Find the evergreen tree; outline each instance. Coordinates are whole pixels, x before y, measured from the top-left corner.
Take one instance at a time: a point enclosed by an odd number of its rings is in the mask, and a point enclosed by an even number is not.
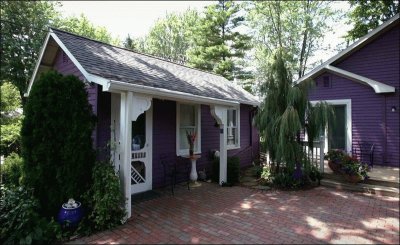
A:
[[[245,57],[245,52],[251,48],[250,43],[250,36],[240,33],[239,29],[242,25],[244,21],[244,17],[240,13],[239,4],[232,1],[221,0],[217,2],[219,3],[208,6],[205,12],[205,16],[199,20],[199,24],[195,28],[193,35],[193,47],[188,51],[189,65],[201,69],[214,72],[230,80],[237,78],[242,78],[249,74],[244,72],[242,67],[235,60]]]
[[[88,190],[91,183],[91,174],[95,159],[91,136],[94,126],[94,119],[91,106],[88,102],[84,83],[74,76],[63,76],[56,72],[52,71],[44,74],[34,83],[24,111],[25,115],[21,131],[22,155],[24,160],[23,169],[23,183],[34,189],[34,196],[40,200],[41,214],[50,217],[55,215],[63,203],[70,198],[81,200],[83,193]]]
[[[318,103],[312,107],[308,99],[308,92],[311,82],[307,81],[295,86],[292,82],[292,76],[290,72],[287,68],[289,62],[285,61],[283,58],[282,50],[278,49],[275,53],[272,61],[269,65],[269,69],[261,88],[261,92],[265,99],[262,103],[256,121],[261,137],[265,139],[265,146],[273,162],[278,163],[284,162],[290,173],[294,171],[296,164],[304,164],[304,153],[298,137],[301,130],[305,129],[308,135],[310,148],[312,149],[312,143],[318,137],[320,132],[324,129],[327,123],[333,116],[333,111],[331,107],[324,102]]]

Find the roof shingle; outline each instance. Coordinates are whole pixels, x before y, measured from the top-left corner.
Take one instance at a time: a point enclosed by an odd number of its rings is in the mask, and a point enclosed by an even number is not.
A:
[[[58,37],[70,52],[88,73],[112,80],[155,88],[159,88],[218,99],[238,102],[246,104],[257,104],[259,100],[239,86],[223,77],[188,67],[147,55],[142,54],[93,40],[56,29],[51,30]]]

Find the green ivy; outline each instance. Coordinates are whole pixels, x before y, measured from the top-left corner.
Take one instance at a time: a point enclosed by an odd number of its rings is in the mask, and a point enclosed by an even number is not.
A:
[[[92,179],[93,184],[87,193],[85,193],[84,199],[89,211],[87,219],[81,224],[80,230],[87,230],[83,232],[88,232],[88,229],[101,230],[109,229],[122,223],[125,215],[125,200],[120,188],[120,181],[118,175],[115,173],[114,168],[110,162],[97,162],[93,168]]]
[[[32,244],[30,243],[49,244],[57,240],[61,239],[61,233],[60,226],[53,220],[49,221],[38,214],[37,211],[39,207],[39,201],[32,196],[32,190],[21,187],[17,187],[7,188],[2,185],[1,190],[0,221],[1,225],[0,242],[2,244]]]

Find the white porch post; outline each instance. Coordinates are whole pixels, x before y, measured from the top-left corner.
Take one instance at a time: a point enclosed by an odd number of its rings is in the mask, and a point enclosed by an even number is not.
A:
[[[219,106],[211,106],[211,113],[216,120],[219,125],[220,129],[220,166],[219,181],[220,186],[222,183],[227,181],[227,128],[226,124],[227,118],[227,107]]]
[[[131,143],[132,133],[131,122],[133,102],[133,92],[121,92],[120,130],[120,142],[121,140],[120,153],[121,158],[120,162],[121,166],[120,170],[120,177],[122,188],[123,194],[126,200],[125,209],[127,213],[126,219],[131,217]]]
[[[325,139],[324,135],[321,135],[320,138],[320,149],[319,147],[320,151],[320,172],[323,173],[324,173],[324,153],[325,143]]]

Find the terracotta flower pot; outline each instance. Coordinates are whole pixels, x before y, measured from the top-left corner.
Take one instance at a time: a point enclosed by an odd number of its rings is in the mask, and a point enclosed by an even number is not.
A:
[[[333,172],[339,174],[341,173],[341,165],[330,160],[328,161],[328,165]]]
[[[358,175],[351,175],[345,174],[344,176],[346,180],[347,181],[351,183],[355,183],[353,184],[360,182],[362,179],[362,177]]]

